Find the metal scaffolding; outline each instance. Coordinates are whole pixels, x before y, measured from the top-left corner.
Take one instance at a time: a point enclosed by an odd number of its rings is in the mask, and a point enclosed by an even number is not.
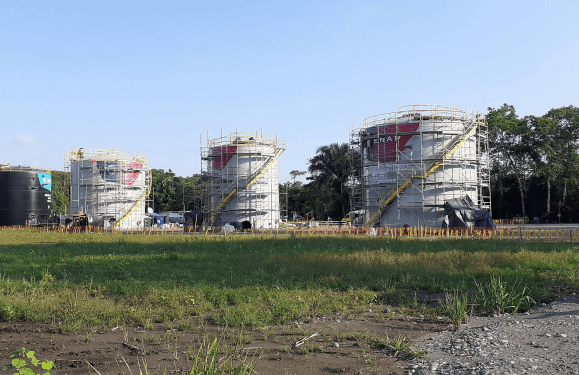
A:
[[[203,210],[206,225],[221,225],[232,222],[236,223],[249,222],[252,228],[274,228],[279,225],[280,217],[278,165],[278,158],[286,148],[285,141],[278,140],[277,136],[265,134],[263,132],[245,133],[236,132],[229,135],[211,139],[207,136],[206,145],[203,144],[203,135],[201,135],[201,162],[202,176],[205,182],[205,192],[203,200]]]
[[[152,183],[150,169],[143,153],[132,155],[124,153],[120,149],[106,148],[86,150],[73,148],[65,153],[65,171],[70,172],[71,180],[71,214],[81,213],[92,218],[97,225],[119,229],[143,228],[145,215],[145,202],[150,193]]]
[[[429,105],[403,106],[396,112],[369,117],[358,126],[350,129],[350,165],[352,170],[351,189],[351,211],[358,213],[357,225],[398,227],[406,223],[413,225],[439,226],[443,217],[443,207],[446,200],[467,195],[481,208],[490,210],[490,184],[488,150],[488,129],[484,114],[473,112],[469,114],[466,108],[451,106]]]

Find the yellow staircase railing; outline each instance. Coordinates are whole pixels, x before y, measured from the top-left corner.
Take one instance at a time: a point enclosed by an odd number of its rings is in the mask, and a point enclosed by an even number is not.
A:
[[[450,141],[447,145],[435,158],[436,160],[430,165],[424,175],[411,175],[403,184],[396,188],[391,189],[386,195],[385,199],[381,200],[379,207],[366,223],[366,226],[370,226],[376,218],[382,214],[387,206],[402,192],[412,183],[412,179],[417,177],[426,178],[443,164],[445,159],[450,158],[464,143],[468,139],[475,134],[478,126],[478,122],[474,121],[471,127],[467,132],[460,134]]]
[[[226,190],[226,194],[225,198],[221,201],[213,211],[208,221],[209,224],[212,224],[215,219],[217,219],[222,208],[229,203],[229,202],[236,194],[238,190],[235,186],[236,181],[233,181]],[[278,158],[283,152],[283,149],[278,149],[275,155],[265,162],[261,168],[257,170],[254,174],[249,177],[248,182],[245,187],[246,190],[257,181],[269,168]]]

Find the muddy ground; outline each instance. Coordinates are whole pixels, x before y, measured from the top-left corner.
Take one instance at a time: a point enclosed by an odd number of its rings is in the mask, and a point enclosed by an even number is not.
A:
[[[233,353],[235,341],[239,341],[237,356],[260,355],[255,371],[261,375],[320,374],[403,374],[408,361],[387,350],[369,346],[367,338],[373,335],[377,337],[404,337],[410,344],[420,336],[448,328],[448,323],[427,321],[420,317],[405,317],[379,311],[368,311],[360,315],[350,316],[339,314],[321,317],[314,317],[282,326],[267,327],[259,330],[244,330],[224,327],[205,322],[181,328],[159,325],[150,328],[124,326],[111,329],[76,333],[59,333],[49,324],[21,322],[0,322],[0,368],[10,363],[10,354],[20,347],[35,351],[38,360],[52,360],[58,368],[52,375],[101,374],[139,374],[139,367],[145,361],[150,374],[163,373],[174,374],[189,373],[195,355],[204,339],[222,338],[220,342]],[[292,344],[316,332],[320,333],[296,348],[292,348]]]

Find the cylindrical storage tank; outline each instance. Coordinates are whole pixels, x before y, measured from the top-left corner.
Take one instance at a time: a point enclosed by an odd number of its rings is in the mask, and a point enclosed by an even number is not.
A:
[[[51,174],[49,170],[20,166],[0,165],[0,226],[27,225],[34,225],[41,224],[46,222],[51,213]]]
[[[252,228],[258,229],[265,228],[277,228],[280,222],[278,158],[285,149],[285,143],[274,136],[257,133],[234,133],[229,136],[208,140],[206,149],[202,149],[202,158],[205,162],[206,167],[203,174],[207,181],[207,192],[205,200],[205,216],[209,225],[221,225],[231,223],[249,222]]]
[[[82,213],[93,218],[92,223],[99,226],[110,227],[123,230],[143,228],[145,219],[145,202],[149,194],[151,181],[149,168],[147,162],[142,154],[131,155],[123,153],[116,149],[97,149],[93,150],[75,149],[66,153],[65,158],[68,163],[67,167],[70,171],[71,177],[71,214]]]
[[[477,112],[469,115],[466,109],[461,107],[429,105],[400,107],[397,112],[367,118],[351,137],[352,147],[359,155],[354,157],[359,181],[365,225],[389,227],[400,227],[406,223],[411,226],[440,226],[444,217],[444,203],[449,199],[469,196],[475,204],[486,207],[486,202],[481,198],[483,187],[488,187],[488,182],[481,177],[488,169],[488,159],[482,161],[481,134],[487,130],[483,115]]]

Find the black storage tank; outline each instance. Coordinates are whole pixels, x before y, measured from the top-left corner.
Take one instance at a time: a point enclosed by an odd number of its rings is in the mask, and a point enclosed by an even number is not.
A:
[[[0,165],[0,226],[27,225],[35,225],[45,223],[51,213],[51,173],[47,170],[21,166]]]

